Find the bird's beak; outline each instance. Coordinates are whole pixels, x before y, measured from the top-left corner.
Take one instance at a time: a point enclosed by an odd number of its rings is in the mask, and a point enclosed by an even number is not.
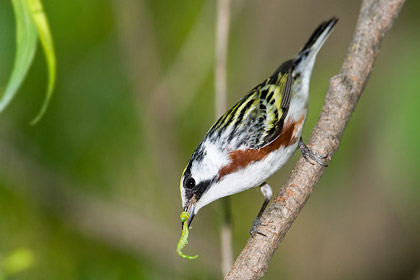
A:
[[[190,215],[190,216],[187,222],[188,222],[188,226],[189,228],[195,215],[194,213],[196,201],[195,197],[193,197],[188,203],[186,207],[184,207],[184,211],[189,213]],[[183,223],[182,221],[182,227],[183,225],[184,221]]]

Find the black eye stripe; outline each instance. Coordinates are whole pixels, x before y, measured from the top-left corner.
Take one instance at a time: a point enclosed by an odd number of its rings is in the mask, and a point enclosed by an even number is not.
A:
[[[194,194],[198,202],[199,199],[200,201],[201,196],[205,193],[212,184],[214,181],[215,183],[216,178],[208,180],[206,180],[198,183],[197,182],[195,187],[191,189],[185,188],[185,195],[187,200],[190,200]],[[185,186],[185,180],[184,182],[184,188]]]

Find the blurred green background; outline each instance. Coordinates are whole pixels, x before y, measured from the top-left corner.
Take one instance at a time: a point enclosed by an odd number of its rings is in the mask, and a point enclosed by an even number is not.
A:
[[[219,230],[222,218],[220,201],[205,207],[195,219],[185,253],[199,253],[199,259],[191,262],[176,255],[175,247],[181,232],[179,216],[182,210],[179,192],[179,178],[187,160],[214,120],[214,89],[215,1],[91,0],[56,1],[43,0],[55,43],[58,67],[56,90],[47,113],[38,125],[30,127],[29,122],[39,110],[45,94],[47,71],[42,52],[38,51],[27,78],[17,97],[0,117],[0,261],[17,254],[27,260],[29,267],[8,279],[220,279]],[[420,1],[408,1],[384,41],[369,82],[345,133],[339,149],[312,196],[275,254],[264,279],[420,279],[420,79]],[[320,22],[336,15],[341,19],[318,56],[311,82],[310,110],[303,137],[308,139],[319,114],[329,78],[338,72],[351,39],[360,7],[360,1],[307,0],[281,1],[233,0],[228,60],[228,105],[232,105],[251,88],[273,72],[280,63],[294,56]],[[232,197],[235,257],[246,243],[249,228],[264,199],[256,188]],[[0,4],[0,87],[2,93],[12,68],[15,47],[15,25],[11,1],[3,0]],[[280,189],[301,153],[296,153],[290,162],[268,181],[276,192]]]

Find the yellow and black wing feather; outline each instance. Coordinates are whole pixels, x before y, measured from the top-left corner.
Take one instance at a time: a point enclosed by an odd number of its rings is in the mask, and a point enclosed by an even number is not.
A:
[[[252,90],[220,118],[209,131],[206,137],[209,141],[216,141],[223,144],[221,145],[230,150],[243,149],[256,149],[261,148],[274,140],[280,135],[284,121],[289,109],[291,96],[291,91],[293,79],[291,74],[293,66],[293,61],[291,60],[282,64],[273,75],[257,86]]]

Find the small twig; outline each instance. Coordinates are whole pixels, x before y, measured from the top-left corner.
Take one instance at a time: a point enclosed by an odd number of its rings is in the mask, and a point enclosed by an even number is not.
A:
[[[216,109],[215,113],[217,118],[221,116],[226,110],[226,92],[227,88],[226,75],[226,66],[228,46],[229,31],[230,13],[230,0],[218,0],[217,18],[216,37],[216,53],[215,76],[215,95],[216,99],[215,101]]]
[[[346,126],[366,84],[382,41],[406,0],[364,0],[361,9],[355,33],[340,73],[330,80],[330,86],[327,92],[322,112],[309,142],[312,149],[321,154],[329,154],[329,161],[336,151]],[[251,237],[234,264],[226,279],[258,279],[264,275],[267,270],[272,256],[306,202],[325,169],[320,165],[311,165],[301,158],[297,163],[288,180],[261,219],[261,225],[258,230],[268,236],[255,235]]]
[[[221,249],[221,268],[223,275],[227,274],[232,266],[233,262],[233,244],[232,240],[233,232],[233,225],[231,219],[231,201],[229,197],[227,197],[222,200],[223,206],[223,212],[224,218],[220,233]]]
[[[230,0],[217,0],[216,40],[215,67],[215,115],[216,119],[222,115],[226,110],[226,90],[227,92],[226,71],[229,33],[230,13]],[[231,267],[233,262],[232,226],[230,211],[230,197],[223,198],[223,218],[224,220],[221,227],[220,237],[221,241],[221,268],[223,275],[227,274]]]

